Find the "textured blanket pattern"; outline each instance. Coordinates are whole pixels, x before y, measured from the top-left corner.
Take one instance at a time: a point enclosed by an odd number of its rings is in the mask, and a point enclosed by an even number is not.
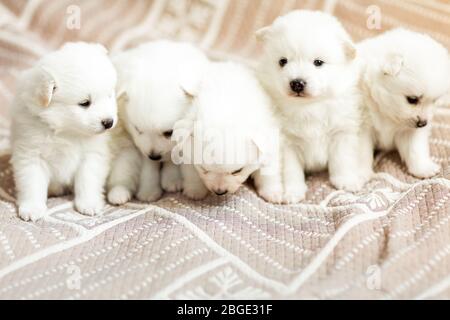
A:
[[[26,223],[18,219],[14,202],[14,188],[9,159],[9,135],[8,107],[12,99],[16,76],[42,55],[69,40],[100,41],[116,52],[146,41],[163,37],[192,41],[198,44],[214,58],[232,58],[252,63],[260,50],[252,35],[255,30],[269,23],[280,14],[296,8],[326,9],[338,16],[356,41],[400,25],[427,32],[450,48],[450,6],[446,0],[352,0],[306,0],[302,1],[288,0],[222,0],[50,1],[0,0],[0,299],[34,299],[45,298],[72,299],[92,298],[179,299],[223,298],[227,299],[268,298],[373,298],[377,299],[432,298],[450,299],[450,109],[444,107],[439,110],[431,141],[433,158],[443,166],[439,177],[422,181],[409,176],[395,153],[377,155],[376,174],[362,192],[353,194],[332,189],[326,173],[308,177],[309,191],[305,203],[287,206],[271,205],[258,198],[250,186],[243,188],[238,194],[221,198],[212,196],[203,202],[193,202],[172,193],[152,205],[134,202],[122,207],[108,207],[101,217],[91,218],[80,215],[73,208],[72,197],[49,199],[50,217],[37,223]],[[381,9],[381,29],[367,28],[367,14]],[[79,11],[81,20],[75,20]]]

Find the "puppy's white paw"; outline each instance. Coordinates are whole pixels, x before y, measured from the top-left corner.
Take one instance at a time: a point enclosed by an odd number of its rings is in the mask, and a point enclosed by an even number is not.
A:
[[[283,190],[282,186],[265,186],[257,188],[257,191],[258,195],[266,201],[270,203],[279,204],[283,203]]]
[[[101,214],[105,206],[105,202],[104,200],[100,198],[96,198],[92,197],[92,198],[75,199],[75,206],[76,210],[82,214],[89,216],[95,216]]]
[[[302,183],[303,184],[285,186],[285,190],[283,194],[282,204],[295,204],[300,202],[304,200],[306,195],[307,188],[306,184]]]
[[[187,197],[192,200],[201,200],[205,198],[206,198],[209,193],[208,189],[202,184],[200,183],[193,183],[189,184],[185,183],[183,189],[183,195]]]
[[[41,203],[30,203],[27,202],[20,204],[18,209],[19,217],[25,221],[30,221],[34,222],[42,218],[47,215],[47,207],[45,203],[39,204]]]
[[[413,166],[410,166],[409,171],[410,173],[416,177],[424,179],[425,178],[429,178],[433,177],[439,173],[441,168],[440,165],[439,165],[435,163],[431,160],[427,161],[422,164],[417,164]]]
[[[136,196],[139,201],[146,202],[154,202],[158,200],[162,197],[163,191],[159,186],[158,187],[148,188],[140,188]]]
[[[164,191],[169,192],[178,192],[182,190],[183,188],[183,181],[181,175],[176,173],[177,172],[169,171],[167,172],[163,171],[163,173],[161,177],[161,184]]]
[[[130,190],[123,186],[118,185],[120,186],[115,186],[109,191],[107,196],[108,202],[114,205],[122,205],[130,201],[132,197],[132,194]]]
[[[330,177],[330,180],[333,186],[338,189],[347,191],[352,192],[357,192],[361,190],[367,181],[367,178],[361,175],[353,174],[348,174],[344,175],[335,175]]]

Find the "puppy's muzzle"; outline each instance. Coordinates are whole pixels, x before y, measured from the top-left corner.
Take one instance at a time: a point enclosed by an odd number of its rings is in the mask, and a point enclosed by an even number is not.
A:
[[[149,159],[155,161],[160,161],[162,158],[163,157],[159,154],[157,154],[153,152],[151,154],[150,152]]]
[[[416,123],[416,127],[418,128],[422,128],[427,126],[428,125],[428,121],[423,119],[421,119],[419,118]]]
[[[219,189],[215,190],[214,189],[214,193],[219,196],[222,196],[227,194],[228,192],[227,190]]]
[[[101,121],[101,123],[105,130],[111,129],[112,128],[114,124],[114,120],[112,119],[105,119]]]
[[[299,95],[304,92],[305,88],[306,88],[307,82],[302,79],[295,79],[290,82],[290,87],[293,92]]]

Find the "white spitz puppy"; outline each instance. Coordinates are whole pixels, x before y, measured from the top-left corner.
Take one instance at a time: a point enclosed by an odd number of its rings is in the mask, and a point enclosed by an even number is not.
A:
[[[290,152],[283,157],[284,184],[286,202],[296,202],[303,199],[306,191],[303,171],[311,172],[329,169],[331,183],[337,188],[352,191],[360,190],[372,173],[370,165],[359,154],[359,147],[362,143],[361,130],[362,116],[357,88],[358,76],[358,64],[356,60],[356,50],[349,36],[336,18],[321,12],[299,10],[276,19],[273,24],[258,31],[256,35],[264,44],[264,53],[258,68],[258,74],[262,83],[273,99],[283,129],[294,152]]]
[[[139,200],[149,202],[157,200],[161,197],[163,190],[171,192],[182,190],[187,197],[194,199],[201,199],[207,195],[207,191],[192,166],[177,167],[171,160],[171,152],[175,144],[171,139],[175,122],[183,118],[190,109],[191,99],[185,92],[196,85],[201,78],[202,71],[209,62],[207,58],[200,50],[189,44],[166,41],[156,41],[138,46],[138,47],[119,54],[113,58],[113,62],[117,69],[118,75],[118,96],[124,96],[123,101],[124,106],[120,108],[120,120],[144,158],[142,162],[142,168],[136,168],[137,159],[134,151],[130,148],[125,148],[115,161],[109,184],[110,188],[108,198],[111,203],[120,204],[129,200],[136,188],[134,180],[135,170],[140,170],[139,187],[136,195]]]
[[[143,158],[140,152],[135,145],[133,140],[124,126],[122,119],[128,102],[128,96],[123,92],[117,99],[119,119],[117,124],[111,134],[110,147],[112,158],[111,170],[107,184],[107,198],[109,202],[114,205],[121,205],[126,203],[132,199],[136,194],[139,186],[139,181],[141,177],[141,171],[143,163]]]
[[[199,87],[190,92],[193,102],[193,108],[190,115],[175,125],[174,139],[179,143],[174,151],[174,158],[178,158],[185,162],[194,163],[200,177],[209,190],[219,196],[236,192],[243,183],[253,174],[258,191],[263,195],[271,196],[271,191],[280,187],[280,182],[276,180],[277,176],[272,173],[277,153],[278,143],[278,129],[271,110],[270,99],[264,91],[253,72],[248,68],[232,62],[216,62],[210,64]]]
[[[116,73],[104,47],[96,44],[78,43],[68,43],[59,50],[45,56],[32,68],[24,73],[19,81],[17,93],[12,110],[12,162],[16,185],[19,216],[23,219],[35,221],[47,213],[46,201],[48,196],[58,196],[64,194],[67,189],[73,190],[75,197],[75,207],[81,213],[88,215],[100,214],[104,206],[104,186],[109,170],[110,161],[108,144],[109,134],[104,133],[117,123],[117,109],[115,97]]]
[[[362,81],[362,89],[372,124],[373,147],[387,151],[397,149],[409,172],[419,178],[428,178],[437,174],[441,167],[431,160],[428,139],[430,135],[434,106],[440,103],[450,88],[450,59],[447,49],[433,39],[426,35],[402,29],[397,29],[360,43],[358,48],[365,63]]]

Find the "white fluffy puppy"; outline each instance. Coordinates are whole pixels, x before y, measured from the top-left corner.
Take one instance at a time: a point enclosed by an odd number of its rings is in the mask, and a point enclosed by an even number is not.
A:
[[[19,81],[17,94],[13,105],[12,142],[12,163],[15,177],[19,215],[22,219],[35,221],[46,214],[46,204],[47,196],[58,196],[64,194],[67,189],[73,189],[75,197],[75,206],[78,211],[87,215],[99,214],[105,205],[103,190],[108,173],[110,163],[108,144],[109,135],[104,132],[112,128],[117,120],[117,109],[115,97],[116,73],[104,47],[96,44],[78,43],[68,43],[59,50],[49,54],[40,60],[36,66],[25,72]]]
[[[139,182],[143,163],[143,158],[140,152],[136,147],[131,137],[125,128],[122,120],[125,108],[128,102],[126,94],[123,93],[117,100],[119,115],[119,120],[117,125],[111,135],[110,147],[112,155],[112,161],[111,170],[107,184],[107,197],[109,202],[114,205],[121,205],[126,203],[132,199],[136,194],[139,186]]]
[[[278,141],[278,129],[271,111],[270,99],[266,94],[251,70],[238,64],[230,62],[218,62],[210,64],[199,87],[191,92],[193,103],[193,109],[189,116],[176,124],[174,137],[179,143],[178,148],[173,150],[174,157],[194,164],[202,180],[208,189],[219,196],[236,192],[247,179],[254,173],[256,187],[261,194],[270,196],[271,191],[281,187],[276,175],[270,172],[276,170],[276,161],[268,162],[277,155]]]
[[[371,171],[370,164],[359,156],[359,146],[361,142],[360,130],[362,119],[357,88],[358,72],[356,57],[356,50],[349,36],[337,19],[325,13],[312,11],[295,11],[276,19],[273,24],[258,31],[256,37],[264,43],[264,53],[258,68],[259,78],[272,97],[276,108],[276,112],[293,151],[286,153],[283,158],[285,199],[288,203],[303,200],[306,190],[303,170],[309,172],[320,171],[328,168],[332,184],[337,188],[352,191],[358,191],[369,178]]]
[[[171,151],[175,144],[171,139],[175,122],[183,118],[190,109],[191,100],[185,91],[197,84],[200,80],[203,69],[209,61],[202,52],[190,44],[167,41],[155,41],[137,47],[117,55],[113,60],[118,72],[118,94],[125,97],[120,110],[120,116],[124,127],[143,156],[142,166],[139,181],[139,187],[136,195],[139,200],[149,202],[157,200],[161,197],[163,190],[171,192],[182,190],[187,197],[194,199],[200,199],[206,196],[207,190],[202,184],[193,167],[182,167],[180,173],[180,168],[171,162]],[[108,195],[109,201],[115,204],[120,204],[129,200],[136,188],[134,167],[137,162],[135,151],[127,147],[118,157],[110,177],[110,191]]]
[[[434,106],[439,103],[450,90],[450,59],[447,49],[427,35],[422,34],[402,29],[397,29],[360,43],[358,48],[365,61],[362,84],[366,106],[370,114],[372,122],[372,133],[374,146],[379,149],[386,150],[397,149],[409,172],[413,175],[420,178],[427,178],[436,175],[440,168],[430,157],[429,144],[428,140],[431,130]]]

